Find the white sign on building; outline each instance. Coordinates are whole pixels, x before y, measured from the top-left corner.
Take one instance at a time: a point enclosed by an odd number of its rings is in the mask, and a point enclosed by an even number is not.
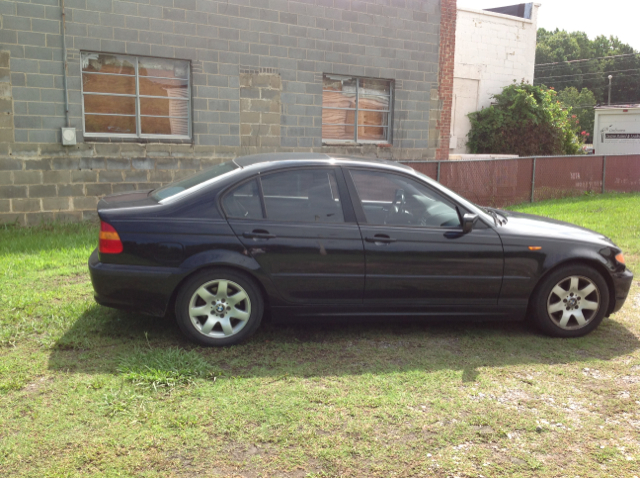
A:
[[[640,104],[635,105],[609,106],[596,107],[595,112],[594,137],[594,144],[595,154],[600,155],[635,154],[640,154]]]

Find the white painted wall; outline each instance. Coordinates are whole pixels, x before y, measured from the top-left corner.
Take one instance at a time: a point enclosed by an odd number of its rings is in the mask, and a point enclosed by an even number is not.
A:
[[[628,108],[610,108],[602,107],[596,109],[594,131],[594,144],[595,154],[600,155],[633,154],[640,154],[640,106]]]
[[[533,5],[531,20],[485,11],[459,7],[457,13],[452,116],[450,152],[454,154],[467,152],[466,144],[470,123],[466,115],[491,104],[491,96],[501,92],[502,88],[510,84],[515,80],[519,83],[522,79],[532,83],[534,75],[537,23],[539,3]],[[470,97],[476,94],[476,102]]]

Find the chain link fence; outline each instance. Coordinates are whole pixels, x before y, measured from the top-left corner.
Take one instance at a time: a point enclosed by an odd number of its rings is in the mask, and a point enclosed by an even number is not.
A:
[[[403,163],[434,179],[477,204],[498,207],[521,203],[576,196],[588,193],[621,192],[640,192],[640,154],[635,155],[597,156],[590,155],[501,159],[430,161],[423,162],[407,161]]]

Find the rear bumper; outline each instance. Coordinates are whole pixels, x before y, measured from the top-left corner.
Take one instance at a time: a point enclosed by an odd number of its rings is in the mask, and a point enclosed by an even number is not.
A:
[[[611,314],[616,312],[621,309],[629,293],[634,275],[630,270],[626,269],[622,272],[612,274],[612,278],[614,286],[614,293],[615,295],[613,303],[613,309],[608,313]]]
[[[94,250],[89,259],[88,265],[96,302],[104,306],[138,312],[155,316],[164,316],[173,292],[184,275],[174,268],[150,267],[100,263],[97,250]]]

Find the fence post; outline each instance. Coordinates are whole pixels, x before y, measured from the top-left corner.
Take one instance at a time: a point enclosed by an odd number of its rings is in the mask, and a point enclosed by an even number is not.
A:
[[[606,172],[606,160],[607,158],[605,154],[603,157],[602,180],[602,194],[606,193],[605,192],[605,188]]]
[[[440,182],[440,175],[441,163],[439,160],[437,163],[437,182]]]
[[[536,157],[534,157],[533,160],[532,174],[531,193],[530,202],[532,203],[534,202],[535,182],[536,162]]]

